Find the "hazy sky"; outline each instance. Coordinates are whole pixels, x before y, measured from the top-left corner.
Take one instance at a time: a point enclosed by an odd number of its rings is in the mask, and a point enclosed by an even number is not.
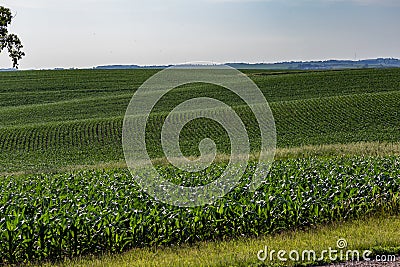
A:
[[[0,6],[10,7],[16,16],[10,31],[19,35],[23,42],[26,55],[19,66],[23,69],[65,67],[89,67],[108,64],[136,64],[143,65],[181,63],[193,61],[238,62],[269,62],[299,60],[354,59],[382,57],[400,57],[400,0],[196,0],[60,0],[0,0]],[[0,57],[0,69],[12,66],[4,50]]]

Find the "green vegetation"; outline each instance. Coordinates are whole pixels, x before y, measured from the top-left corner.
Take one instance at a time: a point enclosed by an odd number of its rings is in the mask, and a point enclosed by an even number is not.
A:
[[[270,249],[290,251],[294,249],[299,251],[314,250],[320,255],[323,250],[336,246],[336,241],[340,238],[346,238],[350,250],[358,250],[362,251],[367,249],[373,252],[372,259],[377,255],[385,254],[389,255],[400,254],[400,234],[398,230],[400,226],[400,216],[378,216],[373,218],[365,218],[343,223],[328,224],[304,231],[298,230],[268,235],[256,238],[239,238],[232,240],[212,242],[200,242],[195,245],[186,245],[178,247],[142,248],[133,249],[126,253],[111,255],[107,254],[100,257],[87,257],[77,258],[56,264],[47,263],[43,266],[59,266],[72,267],[77,266],[82,267],[109,266],[113,267],[148,266],[242,266],[296,266],[296,263],[290,261],[284,262],[266,260],[263,265],[257,258],[257,252],[267,245]],[[316,264],[316,262],[301,262],[305,264]],[[323,261],[329,262],[329,258]]]
[[[15,17],[12,13],[10,9],[6,8],[7,7],[0,6],[0,54],[6,48],[9,56],[12,61],[14,68],[18,68],[18,61],[22,59],[25,54],[22,50],[23,46],[18,36],[9,32],[9,28],[12,21]]]
[[[0,156],[0,173],[58,170],[70,165],[94,165],[98,163],[114,162],[123,160],[121,141],[122,127],[122,119],[126,108],[136,88],[157,71],[153,70],[117,71],[81,70],[55,71],[1,73],[0,86],[0,148],[3,152]],[[309,145],[318,145],[355,142],[399,142],[400,120],[398,108],[400,104],[400,69],[389,70],[354,70],[323,72],[276,72],[260,73],[249,71],[249,75],[260,87],[269,102],[275,118],[278,135],[278,147],[287,148]],[[203,96],[214,97],[232,106],[238,113],[246,124],[252,143],[253,152],[257,152],[259,140],[258,129],[250,112],[237,97],[225,89],[202,84],[195,84],[175,89],[161,100],[150,117],[148,130],[149,136],[149,150],[156,159],[164,156],[160,150],[159,131],[166,114],[179,103],[189,98]],[[191,124],[182,131],[181,145],[185,153],[192,156],[198,153],[196,140],[191,140],[195,131],[198,140],[206,135],[212,134],[220,149],[219,153],[229,153],[226,139],[218,125],[209,121],[202,121],[206,124]]]
[[[400,69],[386,69],[382,70],[352,70],[321,72],[268,72],[250,71],[246,72],[259,86],[269,102],[276,121],[278,143],[277,158],[265,183],[255,194],[244,190],[256,163],[251,163],[241,184],[224,198],[211,205],[195,208],[178,208],[157,203],[139,189],[124,165],[121,141],[123,115],[132,95],[141,84],[158,70],[105,70],[32,71],[0,73],[0,172],[3,176],[0,181],[0,263],[26,263],[30,261],[57,260],[89,254],[96,255],[124,251],[134,248],[192,244],[205,241],[229,240],[246,237],[258,237],[287,230],[308,229],[317,225],[384,214],[399,214],[400,206],[400,115]],[[239,98],[223,88],[199,83],[177,87],[161,99],[150,116],[147,127],[147,149],[163,174],[178,185],[199,184],[215,179],[225,168],[229,153],[229,141],[223,129],[217,124],[205,119],[199,120],[184,127],[180,140],[183,153],[189,156],[198,156],[198,142],[208,136],[216,142],[218,150],[217,162],[203,172],[188,174],[166,164],[159,139],[162,124],[171,109],[187,99],[203,96],[216,98],[233,107],[245,124],[251,141],[253,160],[257,158],[259,147],[259,130],[249,109]]]
[[[254,193],[246,191],[246,184],[255,165],[250,165],[241,185],[222,199],[207,207],[187,208],[172,207],[155,202],[137,187],[128,172],[123,170],[99,171],[80,171],[66,174],[8,177],[1,180],[0,185],[1,190],[0,209],[4,217],[0,222],[0,262],[13,263],[31,260],[58,259],[86,254],[98,254],[108,252],[121,252],[127,249],[138,247],[192,243],[201,241],[236,238],[243,236],[257,236],[279,231],[312,226],[333,221],[357,218],[376,213],[386,214],[397,213],[400,207],[399,189],[400,185],[400,160],[396,157],[379,159],[371,158],[304,159],[276,161],[263,186]],[[164,174],[181,184],[188,178],[198,184],[207,179],[218,177],[223,170],[223,165],[217,165],[211,170],[188,177],[172,168],[160,167]]]

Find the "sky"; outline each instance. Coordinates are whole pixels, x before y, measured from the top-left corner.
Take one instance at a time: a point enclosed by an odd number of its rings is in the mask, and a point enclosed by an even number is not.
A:
[[[17,34],[22,41],[26,55],[20,63],[20,69],[71,68],[89,68],[100,65],[123,64],[152,65],[173,64],[198,61],[216,62],[220,63],[231,62],[270,62],[339,59],[360,59],[382,57],[391,57],[400,58],[400,0],[191,0],[0,0],[0,6],[9,7],[15,16],[9,31]],[[0,55],[0,68],[8,68],[12,65],[5,50]]]

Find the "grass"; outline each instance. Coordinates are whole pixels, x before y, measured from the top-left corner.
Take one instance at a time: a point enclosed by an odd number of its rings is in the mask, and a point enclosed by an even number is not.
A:
[[[336,243],[339,238],[346,238],[349,249],[362,251],[368,249],[378,254],[385,250],[390,254],[400,254],[400,234],[398,230],[400,226],[400,216],[379,216],[341,223],[336,223],[305,230],[284,232],[279,234],[269,235],[257,238],[240,238],[233,240],[213,242],[201,242],[191,246],[185,245],[177,247],[163,247],[134,249],[121,255],[106,255],[99,257],[83,257],[56,264],[46,264],[42,266],[61,266],[65,267],[86,266],[190,266],[260,266],[264,263],[267,266],[293,266],[294,262],[280,262],[275,258],[274,262],[261,262],[257,258],[257,252],[267,246],[271,249],[290,251],[294,249],[300,251],[307,250],[315,250],[319,254],[330,247],[336,248]]]
[[[368,157],[400,156],[400,144],[396,142],[395,143],[385,142],[355,142],[357,143],[335,144],[311,145],[306,145],[297,147],[281,148],[276,148],[275,160],[299,158],[321,157],[322,158],[353,156]],[[10,172],[0,172],[0,176],[8,176],[12,175],[17,176],[25,174],[32,174],[45,172],[52,173],[60,173],[81,170],[106,169],[104,170],[127,168],[125,160],[104,161],[102,162],[94,161],[90,163],[87,158],[83,159],[78,156],[83,154],[78,150],[75,159],[75,165],[70,162],[63,162],[62,166],[56,162],[51,166],[48,159],[46,167],[37,165],[30,168],[26,168],[22,170]],[[215,162],[219,163],[228,162],[230,155],[221,153],[216,155]],[[169,163],[166,158],[157,158],[152,161],[158,165],[168,165]],[[255,161],[258,157],[258,153],[251,153],[249,159]],[[37,160],[36,164],[44,160],[39,154],[35,156]],[[22,155],[20,164],[27,166],[26,160]],[[13,169],[9,164],[7,169]],[[23,155],[26,156],[28,152],[24,152]],[[81,164],[83,160],[87,164]],[[7,156],[6,161],[11,156]],[[188,157],[193,159],[195,157]]]
[[[400,143],[378,142],[355,142],[357,143],[337,144],[309,145],[299,147],[283,148],[277,148],[275,159],[293,158],[316,157],[324,157],[347,156],[374,156],[381,157],[379,156],[400,155]]]

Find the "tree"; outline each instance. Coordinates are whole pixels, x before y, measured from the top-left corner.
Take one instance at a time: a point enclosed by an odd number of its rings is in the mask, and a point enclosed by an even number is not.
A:
[[[25,53],[21,51],[23,46],[20,40],[17,35],[8,33],[8,27],[11,23],[12,19],[14,18],[11,13],[10,9],[0,6],[0,54],[6,47],[8,51],[9,56],[12,60],[14,68],[18,68],[18,61],[21,60]]]

